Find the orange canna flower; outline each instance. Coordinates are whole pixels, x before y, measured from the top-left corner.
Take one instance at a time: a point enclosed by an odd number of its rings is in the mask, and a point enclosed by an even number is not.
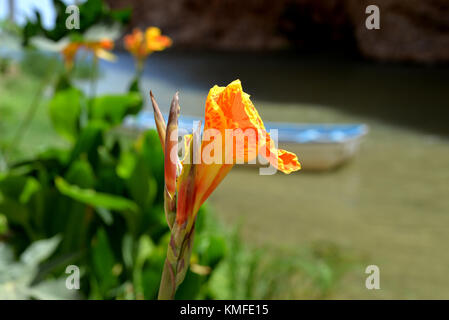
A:
[[[238,130],[245,131],[249,129],[254,133],[255,142],[251,143],[248,138],[244,141],[242,152],[238,152],[235,139],[232,146],[222,146],[223,155],[220,163],[212,163],[208,164],[203,161],[196,163],[182,161],[182,170],[176,179],[175,175],[176,169],[176,164],[171,165],[166,162],[171,162],[169,151],[174,146],[172,141],[168,149],[169,134],[168,129],[165,141],[166,175],[166,185],[171,196],[175,191],[174,185],[176,182],[177,198],[177,205],[176,222],[181,225],[187,221],[190,215],[195,217],[200,207],[229,172],[235,163],[253,160],[259,155],[268,160],[271,165],[286,174],[299,170],[301,166],[296,155],[290,152],[276,148],[259,115],[251,101],[250,96],[243,91],[240,80],[236,80],[226,87],[214,86],[210,91],[206,100],[204,133],[214,130],[224,137],[228,134]],[[213,139],[205,139],[204,134],[198,150],[194,150],[192,143],[194,136],[186,136],[186,143],[192,152],[196,152],[203,156],[205,152],[214,143]],[[168,127],[176,125],[172,122],[178,119],[174,117],[171,122],[169,118]],[[173,112],[179,114],[179,109],[175,109],[171,108],[170,119]],[[226,161],[227,156],[231,157],[231,161]]]
[[[90,51],[94,53],[95,57],[110,61],[113,61],[117,58],[113,54],[109,52],[114,46],[114,42],[108,39],[103,39],[98,41],[86,41],[72,42],[67,45],[61,52],[64,58],[67,69],[71,69],[73,67],[74,59],[79,49],[83,48]]]
[[[179,104],[178,93],[174,97],[171,105],[167,126],[151,91],[150,94],[153,105],[156,125],[164,151],[165,159],[165,212],[171,235],[161,280],[158,299],[173,299],[177,288],[184,279],[189,264],[192,247],[197,213],[200,207],[229,172],[235,163],[254,160],[258,155],[265,158],[274,167],[287,174],[299,170],[301,166],[295,154],[276,148],[275,144],[266,130],[263,123],[248,94],[244,93],[240,81],[236,80],[226,87],[214,86],[210,91],[206,100],[204,133],[201,138],[201,123],[192,134],[184,137],[185,149],[189,151],[180,162],[178,155],[178,118],[180,109]],[[248,138],[238,144],[234,139],[225,146],[215,147],[216,139],[220,140],[228,134],[240,133],[244,131],[252,133]],[[204,156],[210,150],[217,153],[216,162],[206,162]],[[219,133],[212,139],[208,136],[210,132]]]
[[[139,28],[135,28],[131,34],[125,36],[124,41],[125,48],[138,60],[142,60],[152,53],[156,51],[161,51],[171,46],[172,40],[167,36],[161,35],[161,30],[156,27],[148,27],[144,34]]]

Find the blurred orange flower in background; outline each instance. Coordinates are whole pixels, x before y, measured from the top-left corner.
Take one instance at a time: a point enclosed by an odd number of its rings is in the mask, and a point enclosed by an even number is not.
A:
[[[102,39],[98,41],[78,41],[69,43],[62,51],[66,67],[70,70],[73,66],[74,60],[77,53],[79,49],[85,49],[89,51],[93,52],[95,57],[110,61],[114,61],[117,57],[109,51],[114,48],[114,42],[109,39]]]
[[[148,27],[144,34],[139,28],[135,28],[132,33],[125,36],[124,41],[125,48],[139,61],[143,61],[147,56],[156,51],[161,51],[171,46],[173,41],[167,36],[161,34],[161,30],[156,27]]]

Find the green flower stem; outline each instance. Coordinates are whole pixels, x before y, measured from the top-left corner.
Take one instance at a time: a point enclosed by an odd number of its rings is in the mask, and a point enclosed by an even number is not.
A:
[[[164,195],[164,205],[166,220],[171,231],[172,229],[175,221],[176,215],[176,201],[177,197],[176,193],[173,199],[170,198],[170,197],[167,190],[165,188]]]
[[[86,126],[88,122],[88,118],[89,108],[92,107],[93,101],[96,96],[97,90],[97,79],[96,74],[98,67],[98,59],[94,54],[93,56],[91,73],[90,74],[90,85],[89,100],[88,105],[84,104],[82,104],[82,106],[80,120],[81,127],[85,127]]]
[[[158,297],[159,300],[170,300],[174,299],[176,291],[179,286],[183,281],[186,275],[189,265],[193,245],[194,231],[194,227],[187,233],[185,229],[186,224],[180,226],[175,223],[173,227],[169,245],[167,249],[167,256],[164,265]]]
[[[140,79],[143,73],[144,65],[144,59],[137,59],[136,64],[136,76],[139,80]]]

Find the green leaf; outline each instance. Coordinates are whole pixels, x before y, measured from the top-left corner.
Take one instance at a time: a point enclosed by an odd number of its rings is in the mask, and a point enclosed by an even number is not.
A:
[[[132,81],[129,87],[128,91],[131,92],[140,92],[139,85],[139,79],[140,79],[137,75]]]
[[[205,234],[207,235],[202,235],[198,237],[197,246],[197,251],[201,258],[200,260],[200,264],[215,267],[225,255],[226,251],[226,243],[224,237],[217,235]]]
[[[81,155],[86,154],[89,162],[95,169],[99,155],[98,154],[98,149],[103,143],[103,130],[105,129],[104,124],[97,122],[90,122],[81,132],[77,141],[71,153],[70,158],[70,162],[71,162],[79,158]]]
[[[42,240],[37,241],[31,244],[31,246],[27,248],[25,252],[23,252],[20,258],[21,262],[29,266],[35,266],[48,258],[55,251],[61,240],[61,236],[54,236],[53,238]]]
[[[132,12],[132,8],[122,8],[124,9],[119,9],[111,10],[111,17],[117,21],[122,22],[120,23],[127,24],[130,20],[130,19]]]
[[[136,260],[136,268],[142,268],[145,262],[152,254],[156,248],[153,242],[149,236],[148,235],[144,235],[140,237],[139,242],[138,250]]]
[[[91,119],[102,120],[113,126],[121,124],[125,116],[129,114],[134,114],[138,112],[142,104],[142,98],[140,94],[136,92],[129,92],[131,93],[120,95],[106,95],[94,98],[91,104],[90,115]]]
[[[52,254],[59,242],[58,236],[54,238],[38,241],[33,244],[22,254],[21,261],[15,261],[13,255],[12,249],[4,244],[0,243],[0,300],[9,299],[72,299],[76,298],[76,292],[68,290],[65,285],[65,277],[49,280],[40,281],[35,285],[31,284],[36,281],[36,279],[39,269],[39,263]]]
[[[0,236],[7,232],[8,228],[8,224],[6,216],[4,214],[0,213]],[[0,255],[1,256],[1,252]],[[0,258],[1,260],[1,257]]]
[[[82,160],[78,160],[72,163],[66,175],[65,174],[65,179],[68,183],[79,186],[81,188],[93,188],[95,179],[93,170],[90,164],[84,159]]]
[[[27,207],[16,200],[8,198],[4,198],[0,192],[0,212],[4,214],[8,220],[10,224],[15,224],[23,226],[28,230],[29,220],[29,211]]]
[[[14,254],[12,249],[4,243],[2,242],[0,242],[0,266],[5,266],[10,263],[14,260]]]
[[[112,213],[109,210],[102,207],[98,207],[97,206],[96,211],[105,224],[109,226],[110,224],[111,226],[114,220]]]
[[[123,179],[129,179],[134,170],[136,163],[137,160],[134,154],[130,152],[122,152],[120,155],[119,162],[117,165],[116,169],[117,175]]]
[[[59,134],[71,142],[75,141],[78,134],[79,126],[79,119],[81,112],[81,106],[83,95],[80,90],[73,88],[66,89],[56,92],[54,96],[49,103],[49,110],[50,118],[55,129]]]
[[[35,299],[44,300],[70,300],[78,298],[77,294],[77,290],[68,290],[66,286],[66,278],[61,278],[59,279],[54,279],[41,282],[31,287],[27,290],[29,295]]]
[[[199,298],[198,295],[200,294],[201,286],[205,282],[204,276],[201,276],[190,271],[190,268],[187,272],[184,282],[182,282],[177,291],[175,298],[179,300],[182,300]]]
[[[115,259],[114,254],[109,241],[107,234],[103,228],[98,230],[95,241],[92,247],[92,257],[93,269],[97,283],[101,292],[104,297],[108,295],[108,291],[118,286],[118,278],[114,274],[113,270],[115,265]]]
[[[132,198],[140,207],[145,208],[151,208],[157,193],[157,183],[150,173],[147,165],[142,158],[139,158],[134,166],[133,171],[131,175],[126,182],[130,192]]]
[[[21,194],[19,199],[21,203],[25,204],[29,202],[30,198],[37,192],[40,190],[40,184],[35,178],[31,177],[29,178],[28,178],[24,187]]]
[[[24,188],[27,183],[28,178],[26,176],[18,175],[10,175],[12,174],[0,178],[0,190],[3,195],[3,196],[18,200],[19,200]]]
[[[222,300],[231,299],[236,296],[233,293],[230,274],[230,267],[228,261],[223,261],[217,265],[217,266],[214,270],[208,282],[208,289],[210,293],[215,299]]]
[[[123,236],[122,245],[122,254],[124,263],[127,268],[132,268],[133,264],[133,242],[134,242],[133,238],[131,234],[128,233]]]
[[[125,198],[118,196],[97,192],[92,189],[82,189],[77,186],[71,185],[62,178],[58,176],[55,180],[56,187],[62,194],[80,202],[90,205],[94,207],[101,207],[107,209],[120,211],[124,211],[129,210],[134,212],[139,210],[138,209],[137,205],[133,202]]]
[[[154,130],[149,130],[145,132],[141,139],[142,139],[141,155],[148,167],[154,177],[158,185],[163,185],[164,181],[164,157],[162,148],[160,144],[158,133]],[[160,190],[161,194],[164,190]]]

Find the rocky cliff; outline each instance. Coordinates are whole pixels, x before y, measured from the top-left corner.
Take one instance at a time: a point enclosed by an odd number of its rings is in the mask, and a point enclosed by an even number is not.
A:
[[[241,50],[255,50],[278,49],[293,45],[308,50],[330,47],[358,47],[361,53],[368,57],[379,60],[430,62],[449,62],[449,0],[269,0],[108,0],[109,5],[114,8],[133,7],[132,25],[142,27],[153,25],[161,27],[165,33],[171,36],[178,47],[208,49]],[[379,5],[381,26],[380,30],[367,30],[365,26],[366,7],[371,4]]]

